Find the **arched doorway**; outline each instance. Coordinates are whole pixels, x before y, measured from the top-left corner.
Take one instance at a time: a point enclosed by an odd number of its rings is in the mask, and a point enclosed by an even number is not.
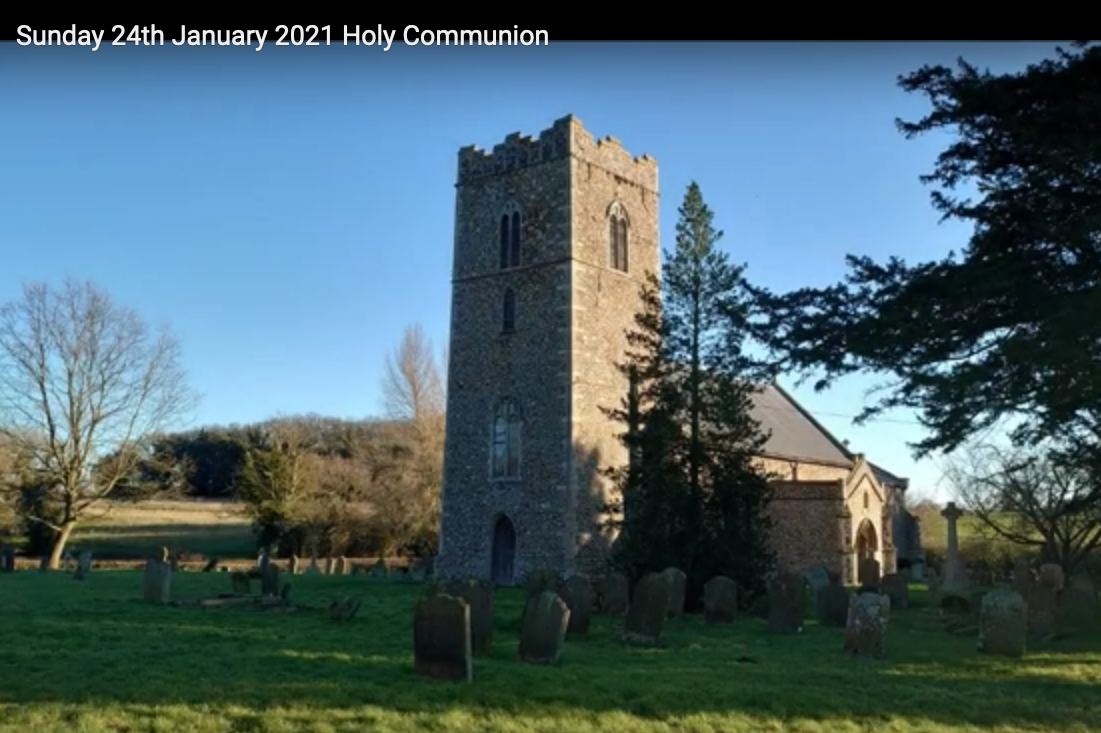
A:
[[[870,520],[865,519],[860,525],[857,531],[855,546],[858,561],[866,559],[876,559],[876,555],[878,551],[878,535],[874,526]]]
[[[491,578],[494,583],[500,585],[512,585],[514,581],[515,555],[516,549],[516,536],[514,526],[507,516],[501,515],[494,524],[491,557]]]

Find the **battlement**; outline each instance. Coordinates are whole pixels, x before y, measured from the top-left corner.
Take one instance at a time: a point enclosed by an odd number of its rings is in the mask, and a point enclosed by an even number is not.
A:
[[[609,136],[598,140],[584,128],[580,120],[571,114],[555,121],[551,127],[539,133],[538,137],[523,136],[519,131],[508,135],[503,142],[494,146],[492,152],[478,149],[474,144],[459,149],[458,183],[462,183],[481,178],[499,175],[523,168],[573,156],[602,167],[648,188],[657,191],[656,159],[647,154],[633,158],[616,138]]]

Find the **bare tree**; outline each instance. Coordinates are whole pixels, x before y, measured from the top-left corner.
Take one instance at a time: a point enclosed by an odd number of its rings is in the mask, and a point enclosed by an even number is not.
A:
[[[112,494],[121,479],[132,472],[146,438],[169,427],[193,407],[197,397],[188,389],[180,358],[180,345],[166,327],[154,333],[133,310],[120,306],[95,285],[68,280],[57,290],[40,283],[25,285],[21,297],[0,307],[0,432],[28,458],[53,511],[25,518],[47,526],[55,534],[48,566],[56,568],[69,536],[80,521]],[[93,469],[98,460],[115,451],[122,459],[93,479]]]
[[[1027,450],[983,444],[968,449],[962,458],[950,463],[946,476],[964,504],[987,532],[1020,546],[1038,548],[1046,561],[1060,564],[1068,574],[1073,573],[1094,550],[1101,546],[1101,503],[1097,499],[1097,475],[1080,464],[1067,461],[1061,451],[1041,446]]]
[[[432,417],[443,413],[445,408],[445,379],[440,362],[436,357],[431,343],[424,334],[420,324],[406,327],[402,342],[394,353],[387,357],[382,388],[387,413],[390,417],[417,421],[423,417]]]

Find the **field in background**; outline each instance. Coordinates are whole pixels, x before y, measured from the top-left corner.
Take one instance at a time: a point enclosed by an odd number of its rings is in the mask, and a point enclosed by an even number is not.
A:
[[[205,501],[151,501],[138,503],[115,503],[110,505],[110,511],[101,518],[90,520],[78,526],[70,542],[72,551],[89,550],[99,559],[113,559],[146,556],[164,546],[179,551],[223,558],[244,558],[256,556],[256,547],[249,520],[240,504],[231,502]]]

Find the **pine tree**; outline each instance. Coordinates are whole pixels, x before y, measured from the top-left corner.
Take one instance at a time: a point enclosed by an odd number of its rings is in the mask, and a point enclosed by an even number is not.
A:
[[[675,249],[667,254],[659,293],[653,276],[642,289],[644,306],[628,339],[632,349],[622,369],[634,380],[638,396],[627,400],[624,409],[610,413],[629,424],[623,440],[633,458],[631,466],[614,474],[619,484],[622,537],[615,560],[633,576],[675,565],[688,573],[692,598],[713,575],[724,574],[736,581],[747,599],[763,589],[763,578],[774,562],[769,546],[770,523],[765,511],[771,494],[767,478],[753,467],[752,458],[760,453],[767,438],[751,415],[752,395],[763,375],[761,365],[746,353],[749,307],[743,266],[735,266],[715,245],[723,235],[713,227],[713,214],[704,202],[698,184],[690,184],[680,211]]]

